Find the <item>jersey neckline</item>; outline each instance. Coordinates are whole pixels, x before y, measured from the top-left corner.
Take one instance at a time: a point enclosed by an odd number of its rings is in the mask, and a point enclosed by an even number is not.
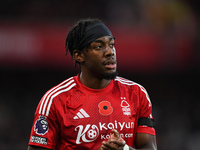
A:
[[[93,89],[86,86],[80,81],[79,74],[76,76],[74,76],[75,81],[76,81],[79,86],[80,89],[81,87],[81,90],[95,94],[96,93],[105,93],[111,90],[113,86],[113,80],[111,80],[111,81],[105,88],[99,89]]]

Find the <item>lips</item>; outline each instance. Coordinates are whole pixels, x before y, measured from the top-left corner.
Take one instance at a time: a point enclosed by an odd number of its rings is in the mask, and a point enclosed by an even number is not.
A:
[[[110,59],[106,61],[105,61],[104,65],[106,66],[104,67],[111,69],[115,69],[116,67],[116,61],[114,59]]]

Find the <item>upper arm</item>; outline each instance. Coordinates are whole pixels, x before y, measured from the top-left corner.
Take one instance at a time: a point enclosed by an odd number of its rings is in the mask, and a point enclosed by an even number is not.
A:
[[[59,126],[56,114],[54,102],[53,101],[51,107],[50,111],[51,110],[47,116],[45,112],[44,115],[41,110],[39,109],[44,107],[43,105],[39,104],[36,111],[32,127],[29,141],[28,145],[32,145],[30,146],[29,146],[28,150],[33,150],[37,149],[42,150],[45,148],[49,149],[53,149],[56,145],[58,136],[60,132]],[[43,107],[41,107],[42,105]]]
[[[139,149],[140,148],[149,148],[153,150],[157,150],[156,137],[157,136],[149,134],[141,133],[137,133],[135,139],[135,144],[134,142],[135,147]]]
[[[46,148],[35,146],[31,146],[29,145],[27,150],[51,150]]]

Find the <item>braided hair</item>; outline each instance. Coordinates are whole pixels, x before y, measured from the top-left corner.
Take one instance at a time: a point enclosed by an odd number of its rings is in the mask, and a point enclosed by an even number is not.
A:
[[[68,52],[70,53],[72,60],[73,58],[73,52],[74,50],[78,50],[80,51],[86,47],[90,46],[88,45],[84,47],[77,48],[77,47],[79,44],[79,43],[83,37],[85,33],[85,28],[89,25],[93,23],[100,22],[101,22],[100,20],[96,19],[85,19],[78,21],[77,24],[74,25],[69,32],[66,38],[65,44],[65,48],[66,56]],[[75,67],[76,65],[76,63],[79,63],[77,62],[75,62]]]

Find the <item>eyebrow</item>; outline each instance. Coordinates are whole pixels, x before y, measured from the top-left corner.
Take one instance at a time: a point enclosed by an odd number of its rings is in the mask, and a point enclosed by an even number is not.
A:
[[[93,42],[98,43],[105,43],[101,40],[96,40]],[[108,41],[115,40],[115,39],[116,38],[112,37],[108,39],[110,40]]]

